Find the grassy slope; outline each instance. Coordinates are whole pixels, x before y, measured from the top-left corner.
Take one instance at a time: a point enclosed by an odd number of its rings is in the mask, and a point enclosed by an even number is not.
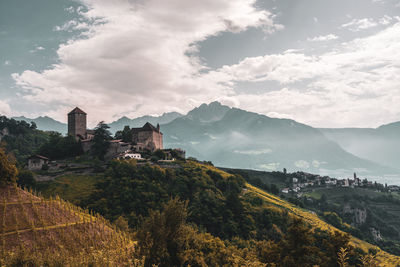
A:
[[[228,172],[236,173],[242,175],[243,177],[247,176],[253,179],[257,179],[258,178],[263,182],[267,184],[274,184],[280,188],[284,188],[285,186],[285,181],[283,180],[279,177],[275,176],[270,172],[245,169],[238,169],[224,168],[220,168]]]
[[[116,232],[105,219],[97,215],[96,216],[58,198],[46,200],[16,187],[10,186],[0,189],[0,217],[1,221],[0,230],[0,244],[2,253],[0,257],[0,265],[8,266],[23,259],[39,264],[45,262],[53,264],[67,261],[72,266],[79,266],[86,265],[92,262],[103,263],[104,261],[114,263],[124,260],[125,248],[133,247],[133,243],[126,235]],[[95,255],[104,255],[98,257]]]
[[[79,204],[80,200],[85,198],[89,196],[95,189],[95,185],[98,180],[103,176],[100,175],[74,174],[68,174],[59,177],[52,181],[42,182],[38,183],[37,189],[47,198],[57,195],[62,196],[62,198],[74,204]]]
[[[290,215],[301,217],[313,227],[332,232],[335,231],[341,231],[319,218],[317,215],[309,211],[300,208],[290,203],[283,200],[276,196],[272,195],[249,184],[247,184],[248,192],[253,193],[257,195],[273,206],[281,208],[288,211]],[[360,248],[367,252],[371,248],[375,249],[380,252],[378,254],[378,259],[383,266],[395,266],[400,265],[400,257],[392,255],[381,250],[378,247],[353,237],[351,239],[352,246],[353,245]]]
[[[328,196],[328,197],[336,202],[343,202],[344,200],[343,196],[347,195],[351,196],[354,195],[367,196],[375,198],[376,197],[385,196],[389,195],[386,193],[378,192],[373,190],[373,189],[342,187],[331,187],[327,188],[317,188],[313,189],[313,191],[306,194],[307,195],[314,197],[312,198],[320,199],[323,193],[324,194]],[[393,193],[392,196],[399,199],[400,195],[396,193]]]

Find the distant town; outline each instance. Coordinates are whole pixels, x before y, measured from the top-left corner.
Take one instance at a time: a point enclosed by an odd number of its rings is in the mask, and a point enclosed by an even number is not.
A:
[[[358,177],[356,173],[354,173],[353,178],[338,179],[327,176],[322,176],[305,172],[298,172],[287,174],[286,169],[282,172],[289,177],[286,184],[288,186],[284,188],[280,191],[285,194],[293,194],[297,196],[297,197],[301,197],[303,192],[310,189],[317,188],[343,187],[348,188],[361,187],[378,190],[376,191],[395,192],[400,191],[400,186],[394,185],[385,185],[375,182],[370,181],[366,178],[362,179]]]

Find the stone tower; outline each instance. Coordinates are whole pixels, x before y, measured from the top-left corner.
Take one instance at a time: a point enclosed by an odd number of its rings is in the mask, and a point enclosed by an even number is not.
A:
[[[74,136],[77,140],[80,139],[86,139],[87,124],[86,117],[87,114],[83,111],[77,107],[68,113],[68,135]]]

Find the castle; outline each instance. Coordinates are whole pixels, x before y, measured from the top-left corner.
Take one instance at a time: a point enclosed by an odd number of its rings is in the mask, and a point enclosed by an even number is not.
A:
[[[159,149],[163,149],[163,135],[160,131],[160,127],[158,123],[156,128],[151,124],[148,121],[143,127],[139,128],[133,128],[131,129],[132,135],[133,136],[132,141],[137,150],[140,151],[147,149],[151,151],[154,151]]]
[[[137,151],[142,151],[147,150],[154,151],[159,149],[163,150],[163,135],[160,130],[160,126],[155,127],[151,124],[147,122],[143,127],[139,128],[131,128],[132,136],[132,140],[133,148]],[[84,141],[84,146],[88,146],[88,143],[90,143],[94,136],[94,130],[87,130],[87,115],[84,111],[77,107],[68,113],[68,134],[74,137],[78,140]],[[118,140],[115,140],[111,143],[117,143]]]

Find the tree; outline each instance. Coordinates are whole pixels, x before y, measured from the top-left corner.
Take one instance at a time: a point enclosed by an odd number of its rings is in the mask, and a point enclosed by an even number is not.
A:
[[[187,208],[188,202],[181,202],[178,198],[174,198],[164,205],[164,209],[162,212],[156,211],[152,211],[140,230],[139,230],[137,235],[138,239],[138,244],[139,254],[145,257],[145,266],[151,266],[155,265],[162,266],[181,266],[183,261],[182,254],[188,241],[189,235],[188,236],[189,227],[186,223],[187,215]]]
[[[163,160],[164,159],[166,158],[166,154],[161,150],[159,149],[157,150],[152,154],[159,159]]]
[[[19,170],[18,179],[18,183],[19,185],[24,187],[28,187],[32,188],[36,186],[36,182],[34,178],[34,176],[32,172],[27,170]]]
[[[110,143],[108,142],[112,139],[111,134],[109,130],[109,126],[102,121],[102,122],[99,123],[95,129],[93,141],[92,152],[93,156],[97,157],[102,160],[104,160],[104,157],[108,150]]]
[[[283,239],[280,243],[280,247],[282,248],[282,266],[299,266],[300,263],[305,264],[302,266],[314,266],[313,261],[315,260],[316,248],[313,246],[315,239],[310,228],[299,218],[293,218],[291,225],[288,228],[287,233]]]
[[[123,142],[131,143],[133,138],[132,132],[130,127],[126,125],[122,131],[117,131],[115,134],[115,138],[118,139],[122,139]]]
[[[37,127],[36,123],[32,121],[31,124],[30,128],[34,130],[38,128]]]
[[[6,154],[4,149],[0,147],[0,186],[4,186],[11,183],[16,183],[18,171],[15,165],[9,158]]]
[[[60,133],[56,132],[51,132],[50,135],[49,141],[40,147],[39,151],[39,155],[40,154],[47,157],[53,159],[61,159],[69,157],[75,157],[83,154],[82,145],[77,141],[76,141],[74,137],[70,135],[63,138]]]
[[[278,186],[274,185],[276,184],[271,184],[270,188],[272,189],[270,189],[272,194],[278,195],[280,191],[279,190]]]

